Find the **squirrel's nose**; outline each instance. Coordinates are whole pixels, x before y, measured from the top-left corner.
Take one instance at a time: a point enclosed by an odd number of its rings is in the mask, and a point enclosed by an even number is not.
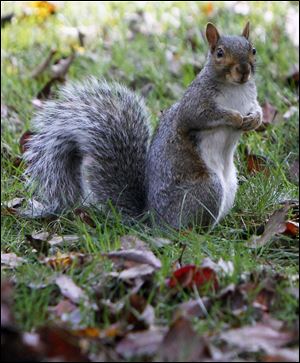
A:
[[[241,63],[234,66],[234,68],[235,72],[240,75],[240,81],[242,82],[246,82],[250,78],[250,74],[251,68],[249,64],[247,63]]]
[[[249,74],[251,69],[249,63],[240,63],[235,66],[235,70],[239,73],[243,75]]]

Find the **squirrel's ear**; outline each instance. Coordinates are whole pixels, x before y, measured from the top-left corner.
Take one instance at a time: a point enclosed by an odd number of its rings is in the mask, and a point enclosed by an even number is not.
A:
[[[206,27],[206,37],[209,44],[212,50],[213,49],[214,49],[220,37],[219,33],[217,29],[212,23],[208,23]]]
[[[250,22],[248,21],[245,26],[243,30],[242,35],[243,36],[247,39],[249,38],[250,28]]]

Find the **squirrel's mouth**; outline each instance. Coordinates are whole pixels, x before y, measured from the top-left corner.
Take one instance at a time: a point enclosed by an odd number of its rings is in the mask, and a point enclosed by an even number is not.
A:
[[[227,81],[234,84],[244,84],[250,80],[251,78],[251,72],[240,73],[236,72],[230,72],[230,73],[226,75]]]

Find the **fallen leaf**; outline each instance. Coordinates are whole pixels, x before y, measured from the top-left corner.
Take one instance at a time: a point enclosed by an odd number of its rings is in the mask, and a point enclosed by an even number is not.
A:
[[[21,207],[21,206],[25,200],[25,198],[14,198],[6,202],[3,202],[3,206],[10,208],[17,208]]]
[[[241,328],[229,330],[225,332],[221,333],[220,338],[225,341],[229,344],[240,348],[246,351],[257,352],[262,350],[267,353],[272,352],[274,348],[278,348],[284,346],[293,340],[293,334],[289,332],[280,331],[269,325],[264,323],[258,323],[251,326],[245,326]]]
[[[191,323],[188,319],[181,317],[172,323],[160,346],[157,357],[156,361],[163,362],[192,362],[203,361],[208,358],[207,345],[206,340],[198,335],[194,330]]]
[[[137,330],[146,329],[154,324],[155,316],[154,308],[150,305],[147,302],[141,295],[135,294],[131,294],[129,298],[129,304],[125,305],[123,309],[122,316],[124,316],[124,320],[129,324],[133,326]]]
[[[18,267],[22,264],[26,262],[25,258],[19,257],[14,253],[1,253],[1,265],[3,265],[7,268],[11,268],[13,269]]]
[[[299,362],[299,349],[295,348],[295,349],[282,348],[280,349],[274,349],[268,352],[270,353],[262,358],[262,362]]]
[[[90,227],[95,228],[96,228],[96,225],[92,218],[91,218],[89,214],[86,210],[79,208],[78,208],[74,210],[74,214],[79,217],[79,219],[90,226]]]
[[[90,255],[86,255],[81,253],[75,253],[77,252],[61,254],[59,251],[55,256],[47,257],[42,260],[43,263],[49,266],[55,270],[60,269],[62,269],[64,273],[69,267],[74,266],[78,267],[83,265],[84,263],[89,262],[90,262],[92,258]]]
[[[207,316],[206,311],[210,308],[211,302],[209,298],[205,296],[201,298],[202,302],[200,305],[198,300],[190,300],[186,302],[179,304],[174,314],[174,320],[182,316],[185,317],[190,317],[203,318]],[[204,306],[205,310],[203,310],[203,308],[202,303]]]
[[[288,221],[284,223],[286,228],[284,232],[283,233],[292,237],[296,237],[299,236],[299,223],[297,222],[292,221]]]
[[[173,272],[172,276],[167,282],[168,287],[173,288],[177,287],[184,288],[193,288],[194,284],[198,288],[204,285],[208,285],[210,284],[216,289],[218,285],[216,273],[212,268],[208,267],[198,267],[194,265],[186,265]]]
[[[11,309],[12,309],[13,297],[13,285],[11,281],[2,279],[4,280],[1,280],[1,329],[5,327],[12,327],[15,325],[15,321],[14,316]]]
[[[73,331],[73,334],[77,336],[88,338],[99,338],[101,333],[101,331],[99,328],[91,327],[87,327],[82,329]]]
[[[134,249],[149,250],[149,248],[146,242],[140,239],[136,236],[132,235],[125,235],[120,238],[120,243],[122,251],[123,250]]]
[[[68,314],[72,312],[78,307],[69,300],[65,299],[66,300],[62,300],[55,306],[51,306],[47,309],[51,312],[54,313],[57,317],[61,318],[63,314]]]
[[[269,160],[265,157],[259,155],[251,154],[247,154],[246,153],[247,170],[250,174],[263,173],[267,176],[271,173],[269,168],[271,164]]]
[[[115,251],[107,253],[102,254],[102,255],[107,257],[115,262],[117,262],[121,263],[127,267],[132,267],[136,265],[137,264],[146,264],[151,266],[155,268],[156,269],[160,269],[161,267],[161,263],[159,259],[150,251],[130,249],[127,250]]]
[[[48,242],[51,246],[55,246],[63,244],[67,244],[70,245],[76,243],[80,240],[80,237],[77,235],[65,235],[61,236],[56,234],[54,235],[52,235]]]
[[[20,139],[19,143],[20,147],[20,151],[22,154],[26,151],[28,150],[28,143],[32,137],[35,133],[29,130],[28,130],[24,132]]]
[[[116,346],[116,352],[121,356],[126,359],[131,359],[139,357],[151,357],[155,355],[158,349],[162,342],[163,338],[163,330],[158,328],[153,328],[148,330],[140,332],[130,333],[125,336]]]
[[[40,351],[40,355],[47,361],[77,362],[88,362],[91,360],[82,353],[80,346],[80,342],[79,338],[65,329],[61,328],[54,326],[56,327],[44,327],[38,330],[37,332],[39,336],[41,344],[36,348]]]
[[[25,236],[28,241],[29,241],[31,246],[37,251],[44,254],[48,254],[49,248],[48,242],[47,242],[50,236],[49,232],[45,231],[40,232],[31,234],[26,234]]]
[[[125,270],[121,271],[118,277],[122,280],[128,280],[142,277],[151,275],[155,272],[155,268],[154,267],[147,264],[139,264],[141,265],[134,266]]]
[[[285,232],[287,227],[286,226],[285,219],[288,211],[290,207],[287,204],[286,206],[274,212],[269,219],[265,227],[265,229],[262,235],[258,236],[255,235],[251,237],[247,244],[250,248],[257,248],[265,246],[270,240],[272,237],[279,233],[283,233]]]
[[[83,290],[75,284],[73,280],[69,277],[64,275],[60,275],[62,276],[57,277],[55,281],[61,292],[63,296],[64,296],[69,299],[76,304],[80,302],[81,301],[85,301],[87,300],[87,296]]]
[[[153,247],[157,248],[161,248],[168,245],[172,244],[172,241],[168,239],[159,237],[155,237],[157,238],[151,238],[150,243]]]

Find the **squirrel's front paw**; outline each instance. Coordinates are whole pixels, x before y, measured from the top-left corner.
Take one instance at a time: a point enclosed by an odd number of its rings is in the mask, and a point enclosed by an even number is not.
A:
[[[240,112],[236,111],[231,111],[231,122],[232,122],[234,127],[239,128],[239,129],[242,128],[243,124],[243,117]]]
[[[243,117],[243,122],[241,126],[241,129],[244,131],[249,131],[254,130],[260,126],[262,122],[262,116],[260,112],[254,112],[256,113],[251,113],[246,116]]]

